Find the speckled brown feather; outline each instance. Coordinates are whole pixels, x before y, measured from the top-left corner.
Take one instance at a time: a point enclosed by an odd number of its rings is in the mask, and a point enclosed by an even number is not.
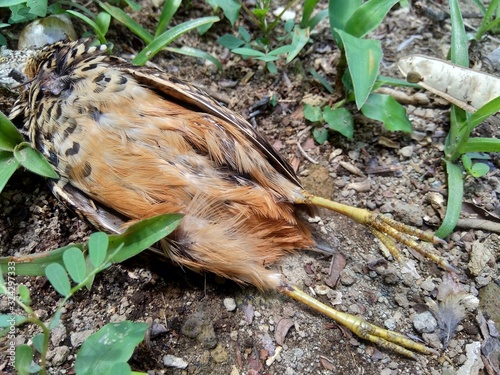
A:
[[[69,43],[59,43],[45,48],[27,63],[25,72],[28,80],[33,80],[12,111],[12,119],[28,133],[32,142],[50,161],[61,177],[57,185],[60,190],[75,189],[104,207],[108,207],[133,221],[163,213],[181,212],[186,215],[180,226],[164,244],[164,249],[175,262],[193,269],[213,272],[240,282],[249,282],[261,288],[273,288],[279,284],[279,276],[264,267],[288,250],[311,247],[314,243],[307,227],[297,216],[297,208],[293,202],[301,187],[292,169],[274,149],[243,118],[222,107],[200,90],[160,71],[132,66],[123,60],[107,55],[105,46],[93,47],[88,40]],[[94,215],[93,220],[104,221],[99,215]]]

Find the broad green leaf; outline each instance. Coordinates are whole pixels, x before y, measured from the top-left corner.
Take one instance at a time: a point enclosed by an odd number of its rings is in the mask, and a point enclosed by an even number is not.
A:
[[[63,253],[63,258],[64,264],[66,269],[73,281],[77,283],[81,283],[85,279],[87,272],[87,267],[84,256],[82,252],[79,248],[75,247],[71,247]]]
[[[329,128],[338,132],[349,139],[353,139],[354,128],[354,124],[353,120],[352,115],[347,109],[343,108],[333,109],[327,106],[323,110],[323,117],[329,126]]]
[[[175,14],[182,2],[181,0],[165,0],[162,11],[155,34],[155,38],[162,34],[165,31],[173,16]]]
[[[16,145],[24,141],[24,139],[12,122],[0,111],[0,150],[9,151],[13,151]]]
[[[380,42],[375,40],[368,40],[356,38],[349,34],[337,29],[337,32],[342,40],[344,46],[349,69],[349,73],[353,84],[356,105],[359,110],[362,107],[367,99],[376,81],[379,71],[379,67],[382,56],[382,52]]]
[[[250,34],[244,27],[240,26],[238,29],[238,33],[243,39],[246,43],[249,43],[251,41],[251,37]]]
[[[57,179],[59,178],[58,174],[54,171],[52,167],[39,151],[32,148],[30,144],[26,142],[22,142],[15,147],[14,151],[14,155],[16,159],[22,166],[31,171],[45,177]]]
[[[15,360],[14,365],[18,375],[26,375],[30,373],[30,369],[31,363],[33,359],[33,352],[30,346],[24,344],[18,346],[15,351]]]
[[[304,117],[308,120],[312,122],[318,122],[322,120],[323,116],[321,108],[318,106],[314,106],[310,104],[306,104],[304,108]]]
[[[109,29],[110,24],[111,20],[111,17],[109,13],[102,11],[100,12],[99,12],[95,20],[95,22],[99,29],[103,35],[104,36],[106,35]]]
[[[26,322],[27,321],[27,317],[26,316],[10,314],[0,314],[0,328],[3,328],[10,327],[13,325],[18,326]]]
[[[355,11],[349,19],[345,26],[344,31],[356,37],[362,38],[381,24],[381,23],[389,11],[399,0],[368,0],[355,10]]]
[[[317,127],[313,129],[313,136],[316,142],[321,145],[322,144],[323,144],[327,141],[328,137],[328,131],[326,128],[322,127]]]
[[[293,60],[299,53],[307,43],[309,39],[309,28],[303,29],[297,25],[294,29],[293,37],[291,45],[293,48],[289,53],[286,60],[287,64]]]
[[[0,193],[7,183],[10,178],[14,173],[20,165],[18,161],[17,161],[12,153],[7,151],[0,151]]]
[[[479,162],[473,164],[469,172],[472,176],[476,178],[481,177],[485,175],[489,172],[490,169],[488,165],[484,163]]]
[[[75,372],[79,375],[92,375],[96,374],[105,375],[113,375],[114,366],[119,363],[126,363],[131,357],[136,346],[143,341],[147,327],[147,323],[136,323],[128,321],[117,323],[111,323],[107,324],[97,332],[91,335],[82,345],[78,353],[75,363]]]
[[[210,24],[219,21],[219,17],[204,17],[184,22],[184,23],[177,25],[166,31],[149,43],[132,61],[133,64],[141,66],[163,49],[163,48],[188,31],[195,29],[203,25]]]
[[[47,0],[27,0],[26,4],[30,9],[29,13],[38,17],[42,18],[46,16],[47,14]]]
[[[34,336],[33,335],[32,341],[33,345],[38,352],[41,353],[43,352],[43,347],[45,336],[43,333],[41,333]]]
[[[119,253],[113,257],[112,262],[121,262],[136,255],[146,249],[172,232],[179,224],[183,217],[181,214],[166,214],[143,220],[132,225],[121,235],[114,235],[109,237],[110,244],[109,247],[111,251],[121,245],[123,246]]]
[[[273,61],[270,61],[266,62],[266,67],[270,74],[272,75],[276,75],[278,72],[278,71],[277,67]]]
[[[448,197],[445,217],[440,227],[436,232],[435,235],[441,238],[448,236],[454,230],[459,218],[462,206],[464,186],[463,185],[463,175],[461,167],[447,160],[445,160],[448,179],[447,178],[448,186]]]
[[[384,126],[391,131],[399,131],[411,133],[412,129],[411,122],[407,119],[405,108],[400,104],[390,95],[379,94],[371,93],[366,102],[361,109],[361,111],[366,117],[383,122]]]
[[[97,268],[97,267],[101,266],[105,259],[107,254],[109,239],[108,235],[102,232],[96,232],[90,236],[88,245],[89,253],[90,260],[93,266]]]
[[[47,266],[45,270],[45,274],[49,281],[56,291],[65,297],[69,296],[71,291],[71,287],[69,279],[65,269],[61,264],[57,263],[52,263]]]
[[[25,4],[26,2],[26,0],[2,0],[0,7],[11,7],[15,5]]]
[[[229,34],[225,34],[217,39],[217,43],[231,50],[240,47],[246,43],[241,39]]]
[[[218,7],[222,9],[226,18],[230,21],[231,25],[234,26],[239,14],[241,6],[240,2],[236,0],[206,0],[209,5],[214,9]]]
[[[332,31],[335,31],[335,29],[344,30],[346,25],[348,21],[356,10],[361,6],[363,0],[329,0],[329,9],[328,7],[330,24]]]

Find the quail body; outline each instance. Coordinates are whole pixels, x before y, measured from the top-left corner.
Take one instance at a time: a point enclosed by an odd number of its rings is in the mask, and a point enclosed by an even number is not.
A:
[[[250,283],[261,289],[278,290],[313,307],[345,325],[361,336],[407,355],[414,355],[392,343],[428,353],[432,350],[374,326],[320,304],[286,282],[280,273],[268,266],[277,259],[292,250],[313,248],[315,244],[308,226],[302,218],[301,213],[313,213],[315,206],[322,206],[344,214],[367,226],[390,247],[394,245],[394,239],[417,249],[414,237],[435,243],[439,240],[428,234],[373,213],[316,197],[303,190],[299,181],[289,164],[242,117],[220,105],[199,89],[159,70],[132,66],[122,59],[109,55],[106,46],[94,46],[89,39],[72,42],[61,42],[46,47],[28,59],[24,71],[27,83],[10,116],[36,148],[40,150],[54,167],[61,178],[50,182],[54,192],[97,226],[113,231],[122,231],[135,221],[165,213],[183,213],[184,217],[180,225],[161,245],[165,255],[180,265],[199,271],[212,272],[240,283]],[[425,254],[444,267],[450,267],[444,260]]]

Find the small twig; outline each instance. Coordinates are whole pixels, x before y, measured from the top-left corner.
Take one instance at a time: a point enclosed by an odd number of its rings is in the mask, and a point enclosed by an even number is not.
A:
[[[315,160],[307,154],[300,144],[304,135],[310,131],[312,127],[310,125],[303,130],[301,131],[297,134],[297,139],[296,143],[299,150],[304,157],[309,161],[314,164],[318,164],[319,162]]]

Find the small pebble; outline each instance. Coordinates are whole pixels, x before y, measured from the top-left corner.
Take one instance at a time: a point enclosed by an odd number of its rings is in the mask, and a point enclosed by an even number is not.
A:
[[[234,299],[232,298],[225,298],[223,301],[224,307],[225,305],[226,310],[230,312],[236,310],[236,303]]]
[[[185,360],[179,357],[177,357],[168,354],[163,357],[163,364],[168,367],[172,367],[180,369],[183,369],[187,368],[188,364]]]
[[[437,322],[433,315],[429,311],[425,311],[425,312],[418,314],[415,315],[413,322],[413,324],[416,330],[420,333],[430,333],[435,331],[437,327]]]

